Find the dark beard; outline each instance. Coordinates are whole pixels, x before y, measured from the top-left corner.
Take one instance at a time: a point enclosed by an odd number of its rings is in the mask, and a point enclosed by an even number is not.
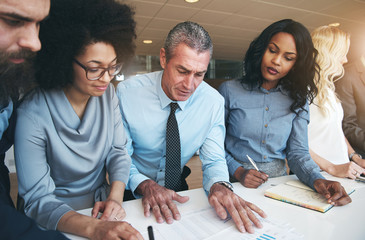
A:
[[[30,87],[34,85],[34,78],[33,61],[35,53],[28,50],[23,50],[16,53],[8,53],[0,52],[0,105],[6,103],[11,99],[14,100],[18,100],[20,95],[24,94]],[[15,64],[9,61],[10,58],[23,58],[26,60],[20,64]]]

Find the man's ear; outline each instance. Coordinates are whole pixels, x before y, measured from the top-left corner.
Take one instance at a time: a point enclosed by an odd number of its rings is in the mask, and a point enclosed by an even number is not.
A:
[[[163,70],[164,68],[165,70],[166,64],[166,52],[164,48],[161,48],[160,51],[160,64]]]

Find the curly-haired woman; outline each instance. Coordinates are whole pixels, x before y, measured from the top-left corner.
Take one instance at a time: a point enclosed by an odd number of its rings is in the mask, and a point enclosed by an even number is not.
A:
[[[36,59],[36,77],[39,87],[29,94],[18,109],[18,119],[15,136],[15,154],[19,184],[19,195],[22,199],[20,206],[28,216],[32,217],[44,228],[55,229],[94,239],[117,237],[121,239],[141,239],[141,235],[127,223],[119,221],[125,217],[125,212],[122,206],[123,194],[128,178],[131,160],[125,148],[126,138],[119,109],[117,96],[110,81],[121,71],[122,67],[134,54],[135,24],[132,11],[128,6],[112,0],[53,0],[51,4],[50,16],[41,26],[40,37],[43,47]],[[79,214],[76,210],[93,207],[92,217]],[[105,179],[108,172],[109,182]],[[102,212],[99,220],[98,212]]]
[[[219,90],[225,99],[226,138],[225,142],[227,163],[231,177],[246,187],[256,188],[266,181],[270,177],[286,175],[285,159],[287,159],[290,170],[296,174],[300,180],[326,197],[329,203],[336,205],[343,205],[352,201],[339,183],[325,180],[321,174],[320,170],[310,156],[308,147],[307,126],[309,119],[307,99],[312,100],[316,94],[317,90],[313,80],[318,71],[315,61],[316,52],[313,46],[309,32],[302,24],[289,19],[284,19],[270,25],[251,43],[244,60],[244,66],[245,74],[243,78],[226,82],[221,85]],[[260,171],[254,170],[246,156],[252,157],[256,162]]]

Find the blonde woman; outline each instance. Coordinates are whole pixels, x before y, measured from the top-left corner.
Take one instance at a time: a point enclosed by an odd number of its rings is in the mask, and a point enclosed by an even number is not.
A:
[[[338,80],[343,76],[344,72],[343,64],[347,62],[347,55],[350,45],[350,36],[339,28],[331,26],[323,26],[314,30],[311,34],[314,46],[318,52],[317,62],[321,69],[319,77],[315,82],[318,89],[318,94],[310,106],[310,122],[308,130],[310,153],[313,159],[319,166],[323,170],[334,176],[354,179],[359,175],[365,172],[365,161],[361,156],[354,151],[344,135],[342,128],[343,110],[340,102],[335,93],[335,87],[334,82]]]

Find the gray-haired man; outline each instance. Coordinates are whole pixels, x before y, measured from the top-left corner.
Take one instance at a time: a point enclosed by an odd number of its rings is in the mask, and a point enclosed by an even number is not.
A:
[[[261,216],[265,216],[264,212],[253,204],[245,201],[232,192],[225,158],[224,145],[225,132],[224,117],[224,101],[220,94],[203,81],[212,53],[213,47],[209,35],[200,25],[190,22],[184,22],[175,26],[168,34],[164,47],[160,51],[160,61],[163,71],[150,73],[135,77],[120,83],[117,90],[124,123],[129,140],[128,149],[132,157],[132,166],[128,186],[135,197],[142,197],[145,215],[149,217],[151,209],[159,223],[163,222],[164,217],[167,223],[180,219],[180,214],[173,200],[183,203],[188,201],[188,197],[179,196],[176,192],[187,189],[185,179],[188,174],[185,165],[194,154],[199,150],[203,173],[203,187],[209,195],[208,200],[222,219],[227,218],[227,211],[232,217],[240,231],[253,232],[252,222],[260,228],[261,224],[251,211],[258,212]],[[179,159],[177,165],[178,171],[171,173],[171,167],[177,164],[170,159]],[[172,125],[178,125],[177,134],[169,134]],[[178,140],[170,140],[178,135]]]

